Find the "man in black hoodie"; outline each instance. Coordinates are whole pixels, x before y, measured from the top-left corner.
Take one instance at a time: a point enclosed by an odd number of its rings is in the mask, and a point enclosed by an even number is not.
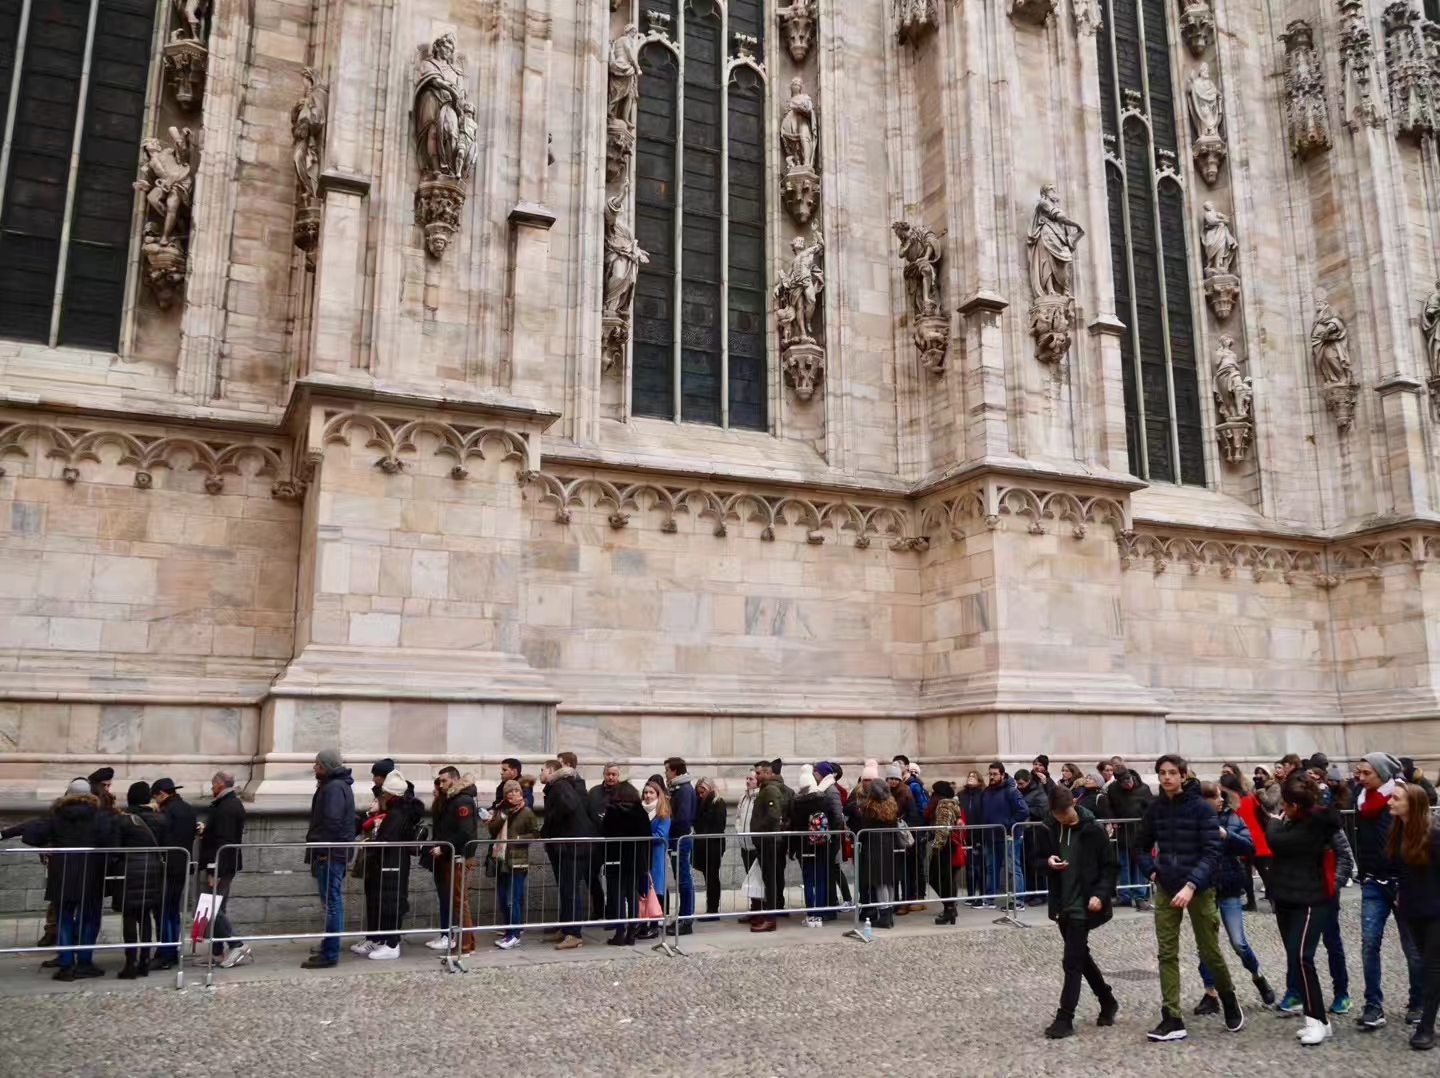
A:
[[[597,830],[589,812],[584,784],[574,767],[564,765],[559,759],[546,762],[542,769],[541,781],[545,788],[544,817],[541,833],[543,839],[588,839],[596,837]],[[583,946],[580,923],[584,918],[585,897],[589,889],[596,844],[588,842],[560,842],[551,844],[558,891],[560,929],[558,935],[549,937],[561,951]]]
[[[165,855],[165,883],[160,905],[160,941],[164,946],[156,947],[156,957],[150,968],[154,970],[167,970],[178,964],[180,959],[181,906],[185,890],[189,883],[189,860],[173,852]],[[168,777],[157,779],[150,787],[150,794],[163,817],[165,835],[157,837],[160,845],[184,850],[192,854],[198,823],[196,811],[178,792],[181,788]]]
[[[357,834],[352,771],[344,766],[340,751],[328,748],[317,754],[314,766],[317,787],[312,799],[309,828],[306,837],[306,843],[351,843]],[[325,913],[325,936],[321,941],[319,953],[310,956],[301,964],[305,969],[330,968],[338,964],[340,940],[344,925],[343,904],[343,885],[351,851],[349,847],[343,846],[307,849],[307,857]]]

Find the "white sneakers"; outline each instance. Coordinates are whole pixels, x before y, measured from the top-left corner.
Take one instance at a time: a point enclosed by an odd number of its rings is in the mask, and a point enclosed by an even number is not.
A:
[[[362,957],[367,956],[377,949],[377,944],[373,941],[366,939],[350,946],[351,952]]]
[[[451,943],[448,934],[443,934],[438,937],[425,943],[427,948],[437,951],[446,951],[451,949]]]
[[[498,948],[504,950],[508,950],[517,947],[520,943],[520,937],[515,937],[505,936],[495,941],[494,945]]]
[[[220,963],[221,968],[228,969],[252,962],[253,958],[251,948],[246,944],[242,944],[238,947],[230,948],[226,953],[224,958]]]
[[[368,955],[369,960],[394,960],[399,958],[400,954],[400,950],[399,945],[389,946],[383,944],[375,945]]]
[[[811,928],[823,928],[823,922],[820,917],[811,917],[806,919],[806,927]]]
[[[1332,1036],[1333,1031],[1331,1026],[1328,1022],[1306,1016],[1304,1020],[1304,1026],[1297,1035],[1301,1045],[1312,1046],[1317,1045]]]

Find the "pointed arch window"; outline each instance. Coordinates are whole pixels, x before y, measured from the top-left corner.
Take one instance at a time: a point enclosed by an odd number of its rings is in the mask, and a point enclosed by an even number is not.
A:
[[[1177,168],[1179,127],[1164,0],[1102,0],[1103,27],[1097,36],[1112,262],[1117,310],[1128,331],[1121,337],[1127,440],[1131,472],[1148,480],[1203,485],[1206,481],[1184,195]]]
[[[153,0],[0,0],[0,222],[0,337],[107,350],[119,348],[135,209],[135,179],[150,80],[156,6]]]
[[[767,430],[768,387],[765,264],[767,134],[763,0],[643,0],[647,39],[642,51],[635,157],[635,234],[651,260],[639,268],[634,298],[631,409],[635,415],[758,430]]]

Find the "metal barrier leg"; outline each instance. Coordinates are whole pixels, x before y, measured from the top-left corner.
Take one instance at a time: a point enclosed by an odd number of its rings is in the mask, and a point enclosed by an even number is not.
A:
[[[1016,886],[1016,858],[1017,854],[1013,834],[1006,833],[1004,851],[1005,869],[1004,876],[1006,907],[1001,916],[992,923],[999,925],[1006,925],[1019,928],[1029,928],[1018,916],[1017,900],[1023,901],[1023,895],[1019,894],[1023,889]]]
[[[689,957],[680,949],[679,936],[679,919],[678,851],[674,849],[667,849],[666,854],[670,870],[667,874],[667,896],[674,899],[664,903],[665,913],[658,942],[652,947],[653,951],[665,954],[668,957]]]

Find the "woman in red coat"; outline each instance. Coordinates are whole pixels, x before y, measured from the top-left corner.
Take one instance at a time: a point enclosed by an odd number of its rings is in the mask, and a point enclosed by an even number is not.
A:
[[[1272,853],[1266,840],[1264,823],[1269,817],[1268,812],[1258,799],[1255,792],[1243,793],[1239,779],[1226,775],[1221,778],[1221,786],[1240,796],[1236,811],[1241,816],[1250,832],[1255,848],[1255,853],[1249,860],[1260,874],[1268,899],[1270,890],[1269,872],[1272,861]]]

